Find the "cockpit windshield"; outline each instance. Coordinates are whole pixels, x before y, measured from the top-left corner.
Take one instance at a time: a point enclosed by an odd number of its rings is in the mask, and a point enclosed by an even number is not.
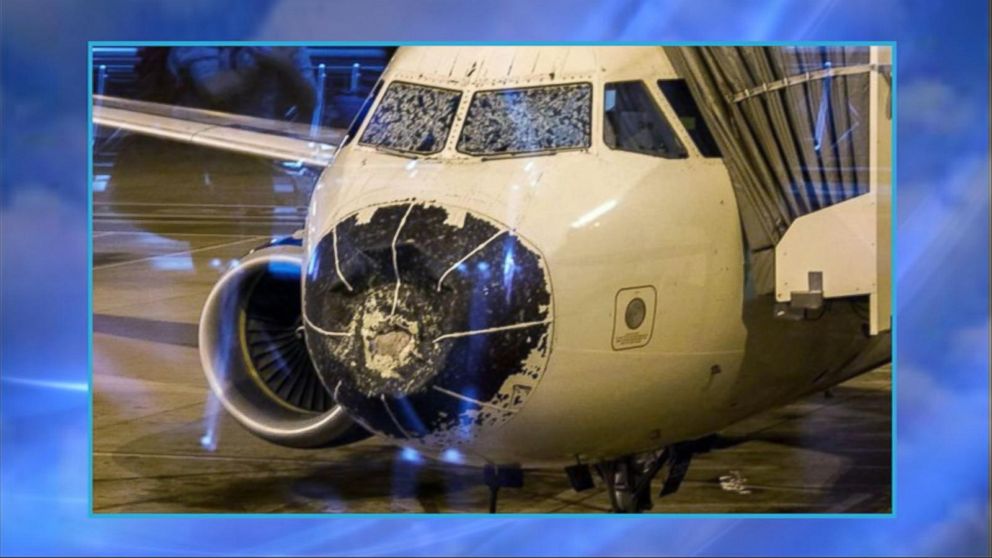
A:
[[[591,131],[591,85],[587,83],[483,91],[475,92],[468,109],[457,145],[458,152],[479,156],[499,156],[589,147]]]
[[[396,81],[390,84],[367,126],[359,143],[384,149],[423,155],[428,155],[441,151],[445,144],[461,98],[462,92]]]

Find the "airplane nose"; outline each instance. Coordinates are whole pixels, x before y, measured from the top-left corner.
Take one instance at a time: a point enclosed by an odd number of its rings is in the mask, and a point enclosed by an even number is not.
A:
[[[455,447],[512,418],[539,383],[549,357],[553,322],[552,289],[545,260],[533,245],[502,224],[472,211],[425,202],[404,202],[366,208],[339,221],[311,249],[304,284],[304,319],[308,349],[325,386],[334,394],[335,400],[368,429],[389,437],[418,441],[427,447]]]

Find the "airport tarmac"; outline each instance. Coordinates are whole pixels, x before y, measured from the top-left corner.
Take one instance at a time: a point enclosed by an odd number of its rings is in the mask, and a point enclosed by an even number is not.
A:
[[[210,187],[209,198],[192,196],[183,170],[163,164],[143,173],[125,189],[97,191],[94,198],[93,271],[94,386],[93,403],[93,510],[97,513],[154,513],[487,512],[489,499],[480,469],[432,461],[403,452],[378,438],[328,450],[299,450],[276,446],[251,436],[226,415],[208,392],[197,349],[197,320],[210,287],[236,259],[273,236],[289,232],[303,223],[300,200],[306,198],[306,177],[287,178],[281,190],[276,179],[265,195],[241,195],[238,182],[204,178],[194,188]],[[652,513],[887,513],[891,511],[891,368],[886,366],[835,387],[828,398],[823,392],[746,420],[718,434],[717,449],[696,456],[679,492],[656,500]],[[523,488],[500,491],[499,512],[554,513],[598,513],[610,510],[607,493],[598,478],[596,488],[578,493],[571,489],[561,469],[527,469]],[[229,160],[230,168],[245,168],[247,178],[266,185],[272,165],[247,157]]]

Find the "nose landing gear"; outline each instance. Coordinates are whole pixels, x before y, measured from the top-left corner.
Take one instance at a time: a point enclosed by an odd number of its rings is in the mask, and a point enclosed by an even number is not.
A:
[[[489,464],[484,467],[484,481],[490,490],[489,513],[496,513],[499,488],[506,487],[519,488],[523,486],[523,470],[518,466],[497,466]]]
[[[684,444],[675,444],[661,451],[622,457],[614,460],[602,461],[595,467],[607,487],[612,509],[615,513],[638,513],[652,509],[651,482],[659,472],[663,473],[663,484],[659,498],[677,491],[688,470],[692,455],[690,448]]]

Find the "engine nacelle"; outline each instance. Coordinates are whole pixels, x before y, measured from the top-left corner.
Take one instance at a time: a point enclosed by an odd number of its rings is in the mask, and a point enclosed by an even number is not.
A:
[[[370,435],[351,420],[322,383],[314,368],[307,350],[301,325],[301,278],[302,250],[297,244],[268,245],[249,254],[219,280],[208,297],[199,323],[199,344],[202,366],[211,388],[228,412],[243,426],[255,435],[279,445],[308,448],[337,445]]]

